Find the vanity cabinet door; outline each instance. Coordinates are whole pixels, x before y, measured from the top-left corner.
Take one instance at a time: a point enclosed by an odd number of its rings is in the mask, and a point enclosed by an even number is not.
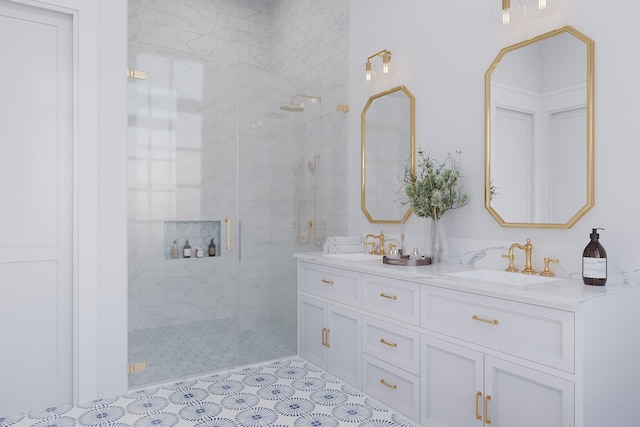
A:
[[[301,357],[315,364],[344,381],[356,387],[360,387],[361,355],[361,315],[357,313],[305,296],[299,296],[299,353]]]
[[[574,427],[574,421],[575,391],[573,382],[550,375],[513,363],[485,355],[485,389],[486,397],[491,396],[485,417],[494,427],[509,427],[513,426],[524,427]]]
[[[483,365],[484,357],[482,353],[427,336],[422,336],[422,361],[421,390],[423,398],[422,417],[422,424],[428,426],[455,427],[467,427],[476,426],[481,427],[484,423],[484,392]]]
[[[423,397],[422,418],[422,425],[445,427],[467,427],[489,425],[496,427],[574,427],[574,410],[575,400],[574,383],[533,369],[484,354],[480,352],[423,335],[422,350],[423,367],[421,384]]]
[[[328,331],[326,337],[326,341],[328,357],[327,370],[341,379],[356,387],[361,388],[361,363],[362,357],[361,334],[361,315],[329,304],[327,308],[327,319]]]
[[[320,302],[314,299],[301,296],[299,299],[298,339],[299,353],[301,357],[322,368],[326,369],[327,361],[327,357],[325,344],[326,324],[326,303]]]

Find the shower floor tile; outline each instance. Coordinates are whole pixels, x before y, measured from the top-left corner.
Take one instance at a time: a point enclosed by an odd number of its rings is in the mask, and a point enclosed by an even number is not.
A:
[[[228,371],[195,379],[184,380],[134,391],[117,398],[99,400],[78,406],[66,405],[35,411],[16,417],[0,417],[0,427],[54,426],[99,426],[126,427],[161,426],[237,427],[284,426],[304,427],[308,426],[355,427],[412,427],[416,425],[359,391],[302,359],[295,358]]]
[[[128,379],[129,387],[138,387],[166,382],[170,380],[195,376],[246,365],[293,356],[297,353],[296,329],[294,325],[280,324],[247,331],[238,331],[235,321],[227,319],[220,319],[180,325],[174,325],[129,332],[129,363],[146,362],[146,370],[129,374]]]

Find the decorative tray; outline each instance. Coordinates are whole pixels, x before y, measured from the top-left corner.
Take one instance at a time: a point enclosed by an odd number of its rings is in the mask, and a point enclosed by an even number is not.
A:
[[[414,266],[431,265],[431,257],[424,257],[420,259],[411,259],[408,257],[404,257],[397,259],[393,259],[383,256],[383,263],[385,264],[403,266]]]

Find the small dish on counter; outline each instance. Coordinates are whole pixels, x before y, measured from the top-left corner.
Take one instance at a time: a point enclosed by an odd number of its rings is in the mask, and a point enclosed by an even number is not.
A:
[[[431,258],[423,256],[419,258],[408,257],[401,257],[396,259],[387,257],[388,256],[383,256],[383,263],[385,264],[403,266],[412,266],[431,265]]]

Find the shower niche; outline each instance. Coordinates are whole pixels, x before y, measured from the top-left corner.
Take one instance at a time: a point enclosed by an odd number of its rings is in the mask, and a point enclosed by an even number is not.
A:
[[[208,248],[212,239],[216,247],[216,256],[220,256],[221,252],[221,221],[217,220],[211,220],[207,221],[164,221],[164,258],[168,260],[173,260],[171,257],[171,250],[175,240],[179,250],[178,259],[183,259],[183,249],[187,240],[188,240],[191,247],[191,258],[210,258]],[[197,256],[197,251],[200,249],[204,252],[202,257]]]

